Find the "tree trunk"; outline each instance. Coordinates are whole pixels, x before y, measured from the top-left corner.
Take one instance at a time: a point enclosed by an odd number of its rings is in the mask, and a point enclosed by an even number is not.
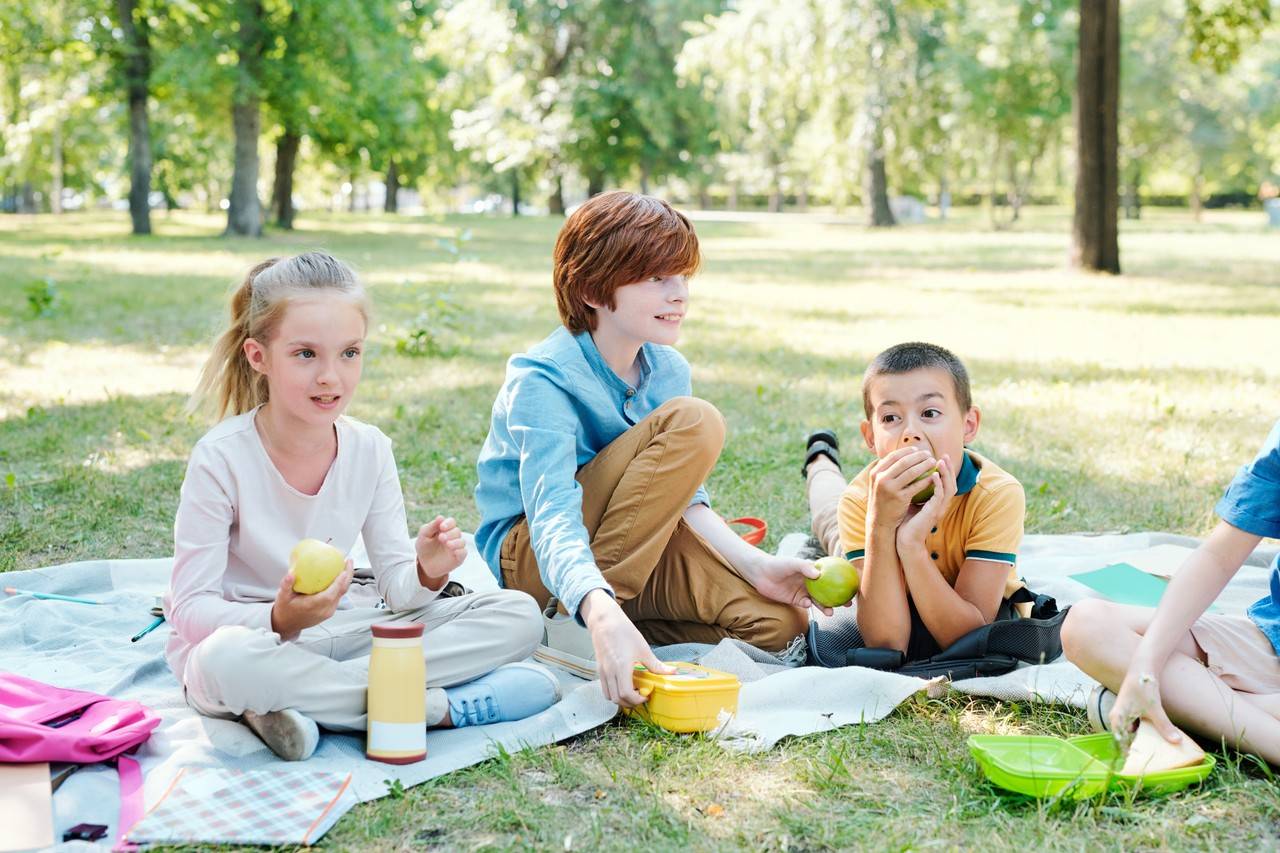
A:
[[[150,208],[151,176],[153,167],[150,140],[148,105],[151,62],[148,19],[146,15],[136,15],[137,0],[116,0],[118,23],[123,35],[124,53],[122,64],[128,102],[129,120],[128,160],[130,171],[129,205],[133,235],[151,235]],[[172,197],[166,192],[166,205]]]
[[[64,179],[63,122],[60,111],[55,112],[52,131],[52,139],[50,211],[56,215],[63,213],[62,202]]]
[[[1131,164],[1124,194],[1124,219],[1129,220],[1139,220],[1141,215],[1140,198],[1141,166],[1135,157]]]
[[[1192,180],[1189,202],[1194,221],[1198,223],[1202,221],[1203,211],[1203,170],[1201,166],[1197,164],[1196,172]]]
[[[400,179],[397,165],[393,157],[389,162],[385,182],[386,188],[384,204],[384,212],[392,214],[398,213],[398,195],[400,188]]]
[[[640,165],[640,193],[643,195],[649,195],[650,171],[648,164],[642,161]]]
[[[877,94],[870,112],[869,125],[866,136],[867,165],[864,176],[864,203],[866,210],[868,226],[876,227],[887,227],[897,225],[890,207],[887,194],[887,178],[885,162],[884,135],[879,98]]]
[[[262,236],[262,209],[257,193],[259,170],[258,143],[261,127],[259,84],[261,77],[261,63],[263,52],[263,10],[261,0],[238,0],[239,31],[238,36],[239,69],[232,108],[234,136],[234,166],[225,235]]]
[[[1083,269],[1118,274],[1120,270],[1118,243],[1118,135],[1120,14],[1118,0],[1081,0],[1076,113],[1077,137],[1077,164],[1072,259],[1073,264]]]
[[[590,170],[587,175],[588,183],[588,198],[601,194],[604,190],[605,182],[605,175],[603,171],[597,170]]]
[[[349,176],[348,183],[350,187],[350,191],[348,199],[348,213],[354,213],[357,208],[357,177],[354,171]]]
[[[1025,182],[1019,174],[1017,156],[1010,156],[1009,167],[1010,190],[1007,197],[1011,210],[1010,223],[1019,222],[1021,209],[1024,204],[1028,185],[1031,166],[1027,168],[1028,178]]]
[[[294,221],[293,191],[295,167],[301,139],[301,135],[295,130],[286,128],[277,141],[276,150],[272,199],[276,225],[281,229],[292,230]]]
[[[873,142],[868,149],[868,163],[865,176],[864,193],[868,224],[873,227],[885,227],[897,225],[890,207],[887,194],[887,179],[883,145],[878,145]],[[877,129],[872,135],[872,139],[881,134],[877,120]]]
[[[555,178],[552,191],[548,199],[548,211],[551,215],[564,216],[566,205],[565,206],[563,187],[563,179],[561,175],[557,174]]]
[[[993,152],[989,162],[989,189],[985,196],[989,222],[993,229],[1003,228],[999,216],[998,180],[999,182],[998,165],[1003,156],[1004,144],[1003,138],[997,133],[991,151]]]
[[[520,214],[519,208],[520,204],[520,181],[518,169],[511,169],[511,189],[512,217],[518,217]]]

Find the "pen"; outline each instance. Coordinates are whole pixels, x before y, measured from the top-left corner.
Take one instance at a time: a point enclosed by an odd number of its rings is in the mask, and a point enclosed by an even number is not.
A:
[[[152,623],[131,638],[131,642],[136,642],[161,625],[165,621],[165,617],[162,615],[156,617]]]
[[[61,601],[93,605],[101,604],[103,602],[52,593],[45,593],[19,589],[12,587],[5,587],[4,592],[9,595],[28,595],[37,599]]]

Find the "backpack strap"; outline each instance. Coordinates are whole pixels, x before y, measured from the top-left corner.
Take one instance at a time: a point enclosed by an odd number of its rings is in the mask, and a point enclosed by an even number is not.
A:
[[[1052,596],[1034,593],[1024,585],[1008,596],[1002,603],[1002,608],[1004,604],[1014,605],[1031,604],[1030,611],[1024,618],[1049,619],[1057,615],[1059,611],[1056,601]],[[1016,615],[1021,616],[1017,608],[1011,608]]]
[[[124,853],[137,850],[138,846],[126,840],[128,832],[143,818],[145,810],[143,776],[138,761],[121,754],[115,761],[120,784],[120,809],[117,827],[118,831],[117,841],[112,849],[114,853]]]

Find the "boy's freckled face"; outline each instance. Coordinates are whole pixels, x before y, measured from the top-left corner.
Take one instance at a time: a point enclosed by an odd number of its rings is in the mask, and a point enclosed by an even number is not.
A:
[[[961,409],[956,393],[954,381],[948,371],[936,368],[923,368],[900,374],[883,374],[872,378],[869,387],[872,416],[863,426],[864,440],[877,457],[883,457],[904,446],[918,446],[938,457],[947,456],[953,465],[953,472],[958,471],[965,445],[976,437],[978,422],[977,409],[972,407],[968,412]]]
[[[678,341],[681,325],[689,306],[689,288],[686,275],[652,276],[643,281],[619,287],[614,294],[615,307],[611,310],[605,306],[597,306],[597,331],[640,343],[649,342],[672,346]]]

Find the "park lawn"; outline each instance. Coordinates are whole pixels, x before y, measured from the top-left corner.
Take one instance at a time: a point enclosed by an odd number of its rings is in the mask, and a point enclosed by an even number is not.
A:
[[[851,470],[871,457],[857,447],[861,370],[876,351],[901,340],[924,339],[950,346],[968,363],[984,421],[976,447],[1019,476],[1027,489],[1029,532],[1164,530],[1199,535],[1211,528],[1213,503],[1239,464],[1252,456],[1280,412],[1280,235],[1261,228],[1261,214],[1211,214],[1202,225],[1179,212],[1153,211],[1122,233],[1123,278],[1083,276],[1065,269],[1068,214],[1040,209],[1010,230],[992,231],[977,211],[958,211],[949,223],[874,232],[824,216],[751,216],[699,220],[705,256],[681,347],[694,365],[695,390],[726,412],[731,434],[709,489],[721,513],[764,515],[777,536],[807,526],[799,459],[801,438],[814,426],[836,426]],[[224,320],[226,292],[253,260],[321,246],[356,264],[372,287],[376,308],[363,385],[349,412],[378,425],[394,439],[411,520],[446,511],[474,529],[474,464],[507,355],[540,339],[557,323],[548,275],[557,219],[305,216],[297,231],[256,240],[220,238],[218,217],[182,213],[156,216],[158,238],[130,238],[122,214],[0,218],[0,572],[99,557],[152,557],[167,554],[186,453],[209,424],[182,409],[209,341]],[[1280,843],[1280,793],[1270,771],[1230,754],[1205,787],[1165,800],[1038,804],[1001,796],[980,780],[963,744],[971,732],[1078,733],[1086,728],[1082,712],[949,696],[913,701],[879,724],[787,741],[763,756],[734,756],[699,738],[679,738],[624,720],[557,747],[504,756],[353,810],[323,842],[334,849],[445,847],[784,849],[1016,846],[1081,849],[1274,847]],[[432,352],[416,358],[396,351],[416,331]]]

